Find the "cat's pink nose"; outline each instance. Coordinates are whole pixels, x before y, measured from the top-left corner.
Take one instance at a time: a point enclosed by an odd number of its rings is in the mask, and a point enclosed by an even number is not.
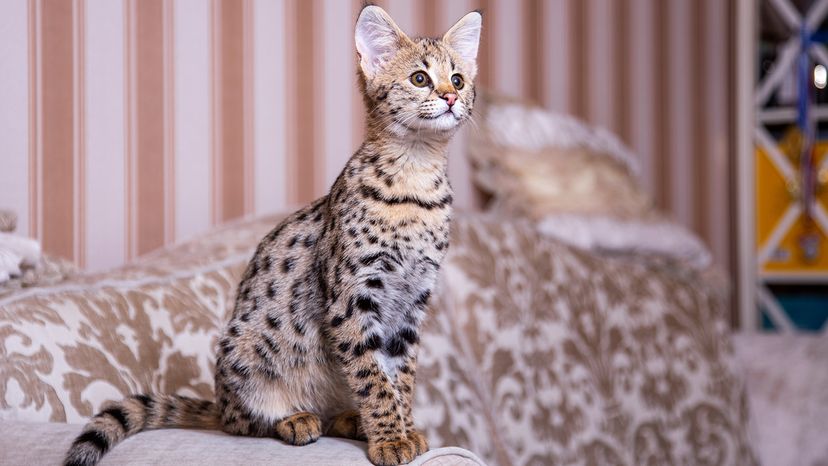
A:
[[[445,100],[446,100],[449,107],[453,106],[455,102],[457,99],[457,95],[454,93],[447,93],[440,96]]]

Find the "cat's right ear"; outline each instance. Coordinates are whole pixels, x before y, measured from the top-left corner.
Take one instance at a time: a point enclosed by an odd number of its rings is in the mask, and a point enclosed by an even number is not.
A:
[[[405,42],[410,40],[383,9],[377,6],[369,5],[362,9],[356,24],[355,38],[356,48],[360,58],[360,65],[364,75],[368,78],[374,77],[381,67]]]

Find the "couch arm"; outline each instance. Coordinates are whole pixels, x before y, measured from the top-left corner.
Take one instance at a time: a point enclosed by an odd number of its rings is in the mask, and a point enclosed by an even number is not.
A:
[[[281,217],[270,217],[257,220],[232,224],[190,241],[158,251],[124,267],[109,272],[82,275],[53,286],[24,289],[0,298],[0,418],[37,421],[82,422],[106,400],[119,399],[130,393],[150,391],[212,398],[215,338],[230,309],[237,283],[255,245]]]

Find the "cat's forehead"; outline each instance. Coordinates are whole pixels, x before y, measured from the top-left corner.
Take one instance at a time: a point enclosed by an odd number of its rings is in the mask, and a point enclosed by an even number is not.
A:
[[[421,60],[428,62],[434,62],[438,64],[455,66],[455,59],[454,54],[446,44],[441,40],[430,38],[419,38],[415,43],[418,50]]]
[[[417,38],[413,40],[411,45],[400,51],[398,58],[398,65],[409,67],[425,67],[431,69],[444,69],[448,71],[458,70],[462,68],[462,64],[457,54],[443,41],[439,39],[429,38]]]

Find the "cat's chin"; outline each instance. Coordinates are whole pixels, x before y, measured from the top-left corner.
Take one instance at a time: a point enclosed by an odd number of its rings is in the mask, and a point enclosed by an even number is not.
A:
[[[455,115],[450,112],[446,112],[441,115],[434,118],[418,118],[411,122],[408,127],[411,130],[421,132],[443,133],[450,132],[458,128],[461,122]]]

